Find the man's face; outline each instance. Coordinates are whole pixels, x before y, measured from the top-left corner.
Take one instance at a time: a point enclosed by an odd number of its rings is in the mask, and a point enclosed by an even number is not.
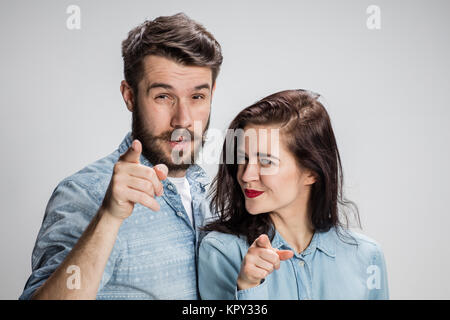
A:
[[[138,84],[138,96],[134,97],[133,116],[133,138],[140,140],[143,146],[143,155],[154,165],[163,163],[168,166],[170,173],[184,171],[191,165],[203,142],[203,135],[208,126],[211,106],[211,101],[214,90],[212,86],[212,71],[209,67],[184,66],[166,58],[158,56],[150,55],[143,59],[144,74],[142,79]],[[194,133],[194,123],[196,128]]]

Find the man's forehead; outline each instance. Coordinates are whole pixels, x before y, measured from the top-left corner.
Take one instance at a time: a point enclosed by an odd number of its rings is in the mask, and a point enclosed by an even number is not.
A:
[[[200,89],[205,88],[205,84],[207,84],[210,90],[212,81],[212,72],[209,67],[189,66],[183,65],[166,58],[152,55],[153,56],[148,56],[144,59],[143,64],[144,70],[143,81],[146,86],[150,86],[155,83],[166,84],[174,88],[182,86],[183,87],[192,88],[201,87]]]

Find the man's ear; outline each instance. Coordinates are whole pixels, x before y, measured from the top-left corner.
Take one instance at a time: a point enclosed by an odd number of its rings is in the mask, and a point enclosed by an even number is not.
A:
[[[121,83],[120,90],[123,98],[128,110],[131,112],[133,112],[134,102],[134,97],[132,88],[129,85],[125,80],[122,80]]]

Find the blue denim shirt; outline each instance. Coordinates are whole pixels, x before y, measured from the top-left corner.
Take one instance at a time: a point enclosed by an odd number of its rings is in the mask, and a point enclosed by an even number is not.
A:
[[[209,217],[209,207],[205,199],[209,179],[199,166],[193,165],[187,170],[186,175],[191,190],[194,227],[191,224],[175,186],[167,180],[163,181],[164,195],[156,198],[161,207],[160,211],[155,212],[137,203],[130,217],[125,219],[119,230],[118,235],[105,269],[97,295],[97,299],[198,299],[196,260],[201,235],[196,227],[202,225],[205,218]],[[32,273],[27,282],[20,299],[29,299],[37,288],[55,271],[74,246],[100,207],[111,178],[113,168],[120,155],[128,149],[132,140],[129,132],[118,149],[108,156],[89,165],[80,171],[62,181],[54,191],[48,203],[42,225],[38,235],[32,255]],[[147,159],[141,156],[141,164],[152,166]]]
[[[309,246],[301,253],[296,253],[292,259],[281,261],[280,269],[275,270],[264,279],[260,285],[249,289],[237,290],[236,282],[241,267],[241,263],[249,247],[244,236],[237,237],[233,235],[216,232],[212,232],[205,236],[200,244],[199,257],[199,287],[201,299],[256,300],[284,299],[289,300],[324,299],[389,299],[386,267],[383,253],[379,245],[375,241],[364,235],[354,232],[340,230],[343,235],[339,238],[335,227],[326,232],[315,232]],[[295,252],[277,231],[271,244],[274,248],[291,250]]]

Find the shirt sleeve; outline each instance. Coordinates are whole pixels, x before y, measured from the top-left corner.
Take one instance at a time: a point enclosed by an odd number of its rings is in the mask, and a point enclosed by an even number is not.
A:
[[[386,264],[384,255],[381,248],[378,244],[375,251],[373,255],[371,264],[367,270],[370,275],[367,281],[367,285],[369,289],[369,300],[389,300],[389,295],[388,278]]]
[[[270,275],[265,279],[263,279],[261,283],[257,286],[243,290],[237,290],[237,287],[236,290],[236,294],[237,300],[269,300],[268,281]]]
[[[198,281],[200,297],[204,300],[235,300],[236,282],[239,271],[240,262],[236,261],[230,251],[226,252],[224,244],[220,240],[210,237],[205,237],[200,244],[199,252],[198,273]]]
[[[200,297],[204,300],[268,300],[268,283],[267,279],[258,286],[244,290],[237,290],[237,279],[243,258],[238,244],[232,241],[226,244],[221,240],[211,237],[206,237],[200,244],[199,254],[198,275]]]
[[[48,203],[44,217],[32,254],[32,272],[19,299],[24,300],[30,299],[34,293],[51,275],[64,260],[76,243],[98,210],[101,199],[90,194],[88,189],[84,186],[73,181],[69,180],[61,183],[54,191]],[[112,274],[114,267],[114,262],[117,256],[119,238],[117,240],[106,266],[100,285],[99,290],[107,283]]]

